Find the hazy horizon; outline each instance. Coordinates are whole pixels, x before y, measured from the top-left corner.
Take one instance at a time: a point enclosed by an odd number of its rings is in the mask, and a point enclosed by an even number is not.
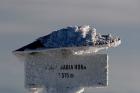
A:
[[[0,52],[1,50],[0,57],[1,60],[0,65],[0,91],[3,93],[25,93],[24,84],[24,64],[18,60],[12,53],[12,51],[25,45],[30,43],[39,37],[43,36],[53,31],[60,29],[64,27],[78,25],[89,25],[93,26],[98,30],[96,31],[104,34],[111,33],[118,36],[122,39],[122,43],[119,47],[111,49],[107,51],[109,56],[109,86],[106,88],[90,88],[85,90],[85,93],[117,93],[140,93],[140,87],[139,89],[140,84],[139,80],[140,76],[139,59],[140,50],[139,52],[140,43],[139,45],[140,37],[140,11],[139,13],[140,8],[139,3],[140,5],[140,0],[101,0],[103,1],[95,0],[69,0],[71,1],[63,0],[21,0],[2,0],[0,3],[0,43],[1,41]]]

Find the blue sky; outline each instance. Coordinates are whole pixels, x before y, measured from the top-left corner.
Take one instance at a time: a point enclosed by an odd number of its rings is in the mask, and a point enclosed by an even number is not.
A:
[[[139,80],[140,76],[140,72],[139,74],[140,68],[139,57],[140,51],[139,52],[140,43],[139,45],[140,37],[140,6],[139,7],[140,1],[138,0],[1,0],[0,3],[0,43],[1,41],[0,50],[0,61],[1,59],[0,66],[0,90],[4,93],[25,93],[24,86],[24,64],[17,60],[15,56],[12,55],[11,51],[29,43],[33,41],[37,38],[45,35],[53,31],[67,26],[82,25],[93,25],[97,30],[97,32],[106,33],[111,33],[115,35],[119,35],[122,40],[122,45],[117,48],[111,49],[108,51],[109,57],[109,87],[105,88],[92,88],[86,89],[86,93],[94,93],[92,92],[101,93],[133,93],[139,93],[140,89],[139,90],[140,82]]]

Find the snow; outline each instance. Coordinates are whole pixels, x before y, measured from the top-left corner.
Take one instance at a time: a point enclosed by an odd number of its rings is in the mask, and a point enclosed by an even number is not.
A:
[[[35,41],[34,42],[19,49],[14,52],[20,51],[21,52],[26,51],[44,50],[53,49],[68,49],[73,50],[74,54],[80,54],[87,53],[98,52],[99,50],[108,49],[110,47],[116,47],[121,44],[121,42],[120,38],[111,36],[111,34],[106,35],[102,35],[99,33],[97,33],[95,28],[91,26],[87,25],[82,25],[84,26],[75,26],[71,27],[69,26],[65,28],[63,28],[59,30],[54,31],[51,33],[45,36],[39,38]]]
[[[77,46],[75,47],[82,46],[93,46],[94,44],[96,33],[96,29],[93,27],[87,26],[89,25],[85,25],[83,26],[79,26],[69,27],[63,28],[59,30],[53,32],[48,35],[42,37],[37,40],[40,40],[43,45],[47,48],[53,48],[68,47],[73,47]]]

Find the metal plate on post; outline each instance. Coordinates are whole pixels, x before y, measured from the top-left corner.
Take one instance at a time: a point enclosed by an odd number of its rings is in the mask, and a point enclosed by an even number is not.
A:
[[[26,57],[25,68],[25,87],[27,88],[31,88],[36,87],[36,88],[40,87],[53,88],[57,88],[59,89],[63,87],[64,88],[84,87],[103,87],[107,86],[108,82],[107,79],[108,81],[108,58],[107,54],[95,54],[77,55],[66,55],[62,53],[58,55],[54,55],[46,53],[36,53],[38,54],[28,55],[27,59]]]

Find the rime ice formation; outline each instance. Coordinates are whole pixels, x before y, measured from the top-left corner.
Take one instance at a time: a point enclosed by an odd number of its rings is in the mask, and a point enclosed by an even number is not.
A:
[[[34,50],[50,49],[59,48],[70,48],[74,49],[81,48],[75,51],[81,52],[81,50],[85,52],[86,48],[87,50],[92,48],[93,53],[94,52],[96,52],[102,49],[106,49],[110,47],[114,47],[118,46],[121,42],[120,38],[111,36],[111,34],[106,35],[102,35],[99,33],[97,33],[95,28],[87,25],[83,25],[85,26],[78,26],[62,28],[62,29],[55,31],[45,36],[39,38],[34,42],[28,45],[17,50],[17,51]]]
[[[94,44],[96,33],[96,29],[94,28],[89,27],[91,26],[77,26],[73,27],[69,27],[61,29],[57,31],[55,31],[48,35],[40,38],[37,40],[40,40],[43,45],[47,48],[53,48],[68,47],[87,46],[89,45],[90,46]]]
[[[69,47],[74,47],[87,46],[91,46],[95,47],[97,45],[109,45],[109,44],[114,42],[120,39],[118,38],[111,38],[113,37],[109,34],[110,35],[100,35],[100,33],[97,33],[95,28],[93,27],[88,26],[84,25],[85,26],[80,26],[70,27],[64,28],[57,31],[55,31],[48,35],[40,38],[37,40],[40,40],[43,45],[47,48],[52,48]]]

